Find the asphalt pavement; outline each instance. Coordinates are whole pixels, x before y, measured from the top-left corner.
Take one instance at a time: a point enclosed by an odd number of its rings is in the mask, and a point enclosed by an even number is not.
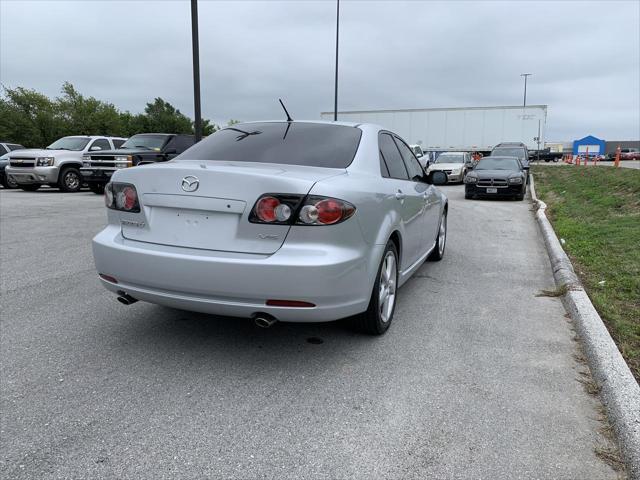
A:
[[[106,221],[102,198],[91,193],[67,194],[45,189],[36,193],[0,190],[0,217],[2,312],[0,346],[1,367],[0,478],[104,478],[249,478],[548,479],[616,479],[616,473],[595,455],[594,448],[602,444],[597,417],[598,399],[585,393],[580,377],[573,331],[559,299],[535,295],[554,286],[549,262],[528,201],[464,201],[462,185],[443,187],[450,199],[449,238],[444,261],[424,264],[416,276],[400,290],[394,323],[385,336],[371,337],[352,332],[343,322],[324,324],[279,324],[268,330],[257,329],[249,320],[215,317],[174,310],[140,302],[127,308],[100,286],[93,267],[90,240]]]

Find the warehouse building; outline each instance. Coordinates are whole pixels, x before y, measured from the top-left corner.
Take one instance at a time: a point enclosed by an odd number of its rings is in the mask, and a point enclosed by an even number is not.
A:
[[[605,141],[591,135],[589,135],[581,139],[573,141],[573,155],[577,155],[584,154],[588,151],[589,155],[605,155],[606,145]]]
[[[615,153],[618,146],[622,149],[627,148],[635,148],[640,149],[640,140],[634,140],[636,141],[630,140],[623,141],[618,140],[618,141],[605,141],[606,147],[606,153],[607,155]]]

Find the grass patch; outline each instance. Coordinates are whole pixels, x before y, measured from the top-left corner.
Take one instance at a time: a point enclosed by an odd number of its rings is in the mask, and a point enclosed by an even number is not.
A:
[[[599,167],[580,167],[567,165],[555,167],[536,166],[532,167],[538,195],[547,205],[547,215],[559,237],[565,240],[564,248],[573,262],[574,267],[595,307],[601,316],[636,378],[640,381],[640,170]]]

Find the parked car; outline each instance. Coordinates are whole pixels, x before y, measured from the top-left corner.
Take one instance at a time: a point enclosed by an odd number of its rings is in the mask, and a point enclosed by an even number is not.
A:
[[[640,149],[630,147],[632,148],[621,148],[620,153],[620,160],[640,160]],[[612,152],[607,155],[606,158],[608,160],[614,161],[616,156],[616,152]]]
[[[82,186],[82,178],[80,172],[83,154],[90,151],[111,150],[122,144],[126,139],[115,137],[93,136],[67,136],[56,141],[44,149],[25,149],[16,153],[12,152],[9,157],[10,164],[6,168],[6,174],[12,178],[21,189],[28,191],[37,191],[44,183],[63,191],[70,192],[79,191]]]
[[[80,171],[84,180],[93,192],[99,194],[103,193],[104,187],[116,170],[146,164],[167,161],[182,153],[196,142],[194,135],[160,134],[138,134],[131,137],[117,150],[101,151],[96,153],[90,152],[82,156],[82,167]]]
[[[539,160],[544,161],[548,163],[553,161],[554,162],[558,162],[563,156],[563,152],[553,152],[548,148],[538,151],[529,151],[529,161],[535,161]]]
[[[20,150],[26,148],[19,144],[12,143],[6,142],[0,142],[0,184],[5,188],[17,188],[17,184],[11,179],[7,177],[5,173],[5,169],[9,162],[9,153],[16,150]]]
[[[465,178],[465,198],[470,199],[477,196],[500,197],[510,197],[519,200],[523,200],[526,192],[526,182],[527,173],[519,159],[515,157],[497,156],[492,155],[487,157],[482,158],[471,172],[469,172]]]
[[[473,162],[470,152],[442,152],[437,158],[427,169],[428,174],[438,171],[444,172],[447,176],[448,182],[462,182],[466,174],[472,168]]]
[[[494,147],[489,156],[504,156],[517,157],[520,161],[525,169],[528,170],[529,168],[529,156],[527,147],[521,143],[516,144],[515,142],[511,143],[501,143]]]
[[[354,316],[359,328],[372,334],[383,334],[393,319],[397,290],[428,258],[438,261],[444,256],[447,228],[448,198],[430,183],[412,151],[402,138],[375,125],[338,122],[274,122],[240,123],[218,131],[169,162],[117,170],[105,188],[105,199],[108,209],[108,226],[93,239],[94,260],[103,286],[117,294],[121,303],[129,304],[139,300],[187,310],[241,317],[253,317],[258,325],[269,326],[276,321],[295,322],[329,321]],[[445,178],[440,172],[432,181],[443,184]]]
[[[12,151],[24,149],[25,147],[19,144],[7,142],[0,142],[0,156],[2,156]]]
[[[412,150],[415,156],[419,159],[423,157],[424,155],[424,153],[420,145],[414,144],[415,145],[410,145],[410,147]]]

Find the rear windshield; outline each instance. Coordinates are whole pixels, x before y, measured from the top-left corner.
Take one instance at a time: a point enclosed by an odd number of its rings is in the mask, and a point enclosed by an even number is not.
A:
[[[447,163],[465,163],[464,160],[464,155],[462,154],[443,154],[439,155],[435,162],[436,163],[446,164]]]
[[[516,158],[494,157],[489,156],[481,159],[475,168],[475,170],[520,170],[520,164]]]
[[[494,149],[491,153],[492,156],[514,156],[524,160],[525,157],[525,152],[524,148],[520,147],[506,148],[499,147]]]
[[[331,168],[347,168],[351,163],[357,150],[361,136],[361,130],[353,127],[328,124],[274,122],[263,123],[237,124],[220,130],[195,145],[173,160],[220,160],[238,162],[252,162],[312,166]]]

